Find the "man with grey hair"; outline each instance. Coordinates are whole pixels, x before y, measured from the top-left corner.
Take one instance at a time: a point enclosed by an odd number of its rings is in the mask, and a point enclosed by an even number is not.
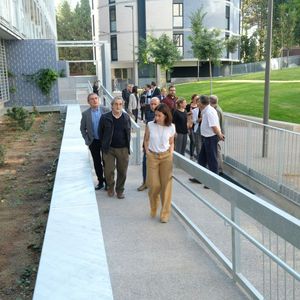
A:
[[[125,198],[124,193],[124,187],[126,179],[130,150],[131,126],[130,118],[128,114],[123,112],[123,97],[117,96],[112,100],[111,105],[112,111],[105,114],[101,117],[99,129],[103,154],[104,168],[104,172],[108,189],[107,188],[108,197],[113,197],[116,190],[117,198],[121,199]],[[115,183],[115,168],[117,171],[117,178]]]
[[[224,129],[223,123],[224,117],[223,111],[221,108],[218,103],[218,97],[215,95],[211,95],[210,98],[210,105],[214,108],[216,109],[218,115],[220,126],[221,131],[224,135]],[[221,148],[220,141],[218,143],[217,153],[218,167],[219,175],[223,175],[223,161],[221,152]]]
[[[100,190],[104,188],[103,168],[101,154],[101,148],[99,132],[99,124],[101,116],[105,113],[109,111],[109,109],[99,104],[99,96],[95,93],[90,93],[87,98],[87,101],[90,107],[82,113],[82,117],[80,127],[81,134],[85,141],[85,143],[89,148],[93,159],[94,167],[98,180],[98,184],[95,188],[95,190]]]

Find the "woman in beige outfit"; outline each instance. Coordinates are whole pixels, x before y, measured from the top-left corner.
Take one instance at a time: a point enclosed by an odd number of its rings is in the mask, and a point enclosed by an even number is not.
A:
[[[166,104],[159,104],[155,110],[155,117],[154,121],[149,122],[146,128],[144,143],[147,160],[147,177],[148,194],[150,202],[150,214],[153,219],[156,215],[160,199],[161,203],[160,221],[163,223],[167,223],[169,219],[171,208],[172,186],[172,179],[173,157],[174,145],[175,127],[172,123],[172,116],[170,110]]]

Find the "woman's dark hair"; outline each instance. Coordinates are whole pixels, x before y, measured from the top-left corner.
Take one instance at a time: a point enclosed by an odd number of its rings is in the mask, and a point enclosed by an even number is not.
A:
[[[193,99],[200,96],[197,95],[199,94],[193,94],[191,97],[191,101],[195,100]]]
[[[132,90],[132,94],[133,93],[137,94],[138,88],[137,86],[133,86]]]
[[[170,126],[172,122],[172,115],[170,109],[166,104],[162,103],[158,105],[155,109],[155,111],[158,111],[164,114],[165,116],[164,125],[166,126]]]

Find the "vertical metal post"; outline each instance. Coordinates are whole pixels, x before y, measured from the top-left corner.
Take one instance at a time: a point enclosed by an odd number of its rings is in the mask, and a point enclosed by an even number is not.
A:
[[[265,79],[264,100],[264,105],[263,124],[267,125],[269,122],[269,117],[270,87],[270,62],[271,58],[272,40],[272,30],[273,8],[273,0],[268,0],[268,22],[267,31],[266,52],[266,62]],[[265,125],[263,128],[263,144],[262,155],[263,157],[267,157],[268,149],[268,129]]]
[[[136,75],[136,67],[135,50],[135,35],[134,30],[135,32],[134,21],[134,6],[132,5],[126,5],[124,6],[131,9],[132,19],[132,42],[133,46],[132,51],[132,55],[133,73],[133,83],[134,85],[138,85],[138,81]]]
[[[235,228],[231,227],[232,251],[232,262],[233,278],[236,282],[237,281],[236,276],[237,273],[240,273],[240,265],[241,261],[240,248],[240,237],[239,233],[236,232]],[[231,203],[231,220],[237,224],[238,225],[240,225],[239,215],[236,207],[234,203]]]

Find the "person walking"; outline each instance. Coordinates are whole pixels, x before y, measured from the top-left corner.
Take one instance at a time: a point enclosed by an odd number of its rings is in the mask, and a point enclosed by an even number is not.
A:
[[[187,143],[188,126],[187,113],[185,109],[187,104],[185,99],[182,98],[177,100],[176,104],[177,108],[174,112],[173,115],[173,122],[175,125],[176,130],[175,145],[175,151],[183,155],[184,157]]]
[[[217,147],[218,140],[224,140],[224,136],[222,132],[221,132],[219,120],[216,110],[210,105],[209,101],[209,97],[205,95],[200,95],[200,106],[202,118],[201,127],[201,134],[203,141],[202,145],[198,159],[198,163],[204,167],[208,167],[209,170],[217,174],[218,174]]]
[[[138,88],[139,87],[135,86],[132,88],[132,92],[129,97],[128,112],[129,115],[133,117],[136,123],[137,123],[138,115],[138,109],[139,101],[138,92]]]
[[[152,96],[151,94],[152,98],[155,97],[159,97],[161,93],[160,89],[159,89],[154,81],[152,81],[151,84]]]
[[[146,188],[147,190],[146,178],[146,174],[147,170],[146,165],[146,154],[144,145],[144,141],[143,144],[143,154],[142,169],[143,181],[141,185],[136,189],[139,191],[144,191]],[[146,119],[146,123],[150,122],[148,121],[153,121],[155,116],[155,108],[160,104],[160,100],[156,97],[153,97],[150,102],[150,111],[148,115],[148,119]]]
[[[148,123],[148,126],[146,127],[144,143],[147,157],[147,177],[148,194],[150,202],[150,216],[154,218],[156,215],[160,198],[161,202],[160,221],[163,223],[167,223],[169,219],[171,210],[172,184],[173,155],[174,147],[175,126],[172,123],[172,115],[170,110],[166,104],[159,104],[155,110],[155,120]]]
[[[122,97],[125,103],[125,109],[127,112],[128,107],[130,94],[131,94],[133,85],[132,84],[128,84],[127,87],[122,90]]]
[[[218,103],[218,97],[215,95],[211,95],[209,98],[211,106],[216,109],[218,115],[220,126],[221,131],[224,135],[225,134],[223,122],[224,118],[223,110],[221,108]],[[218,143],[217,153],[218,167],[218,169],[219,175],[223,175],[223,161],[221,152],[221,148],[220,141]]]
[[[171,112],[172,114],[176,108],[176,102],[178,98],[176,96],[176,89],[174,85],[170,85],[168,89],[169,93],[168,94],[161,102],[165,104],[170,108]]]
[[[99,80],[98,80],[94,82],[92,89],[93,89],[93,93],[97,94],[99,97]]]
[[[109,111],[109,109],[105,107],[100,105],[98,95],[94,93],[90,93],[87,98],[87,101],[90,107],[82,113],[82,116],[80,125],[80,129],[82,136],[85,140],[85,144],[88,146],[92,156],[95,171],[98,179],[98,183],[94,190],[100,190],[104,188],[105,182],[103,174],[103,167],[101,155],[101,146],[99,132],[99,124],[101,116],[105,113]]]
[[[190,159],[192,160],[194,159],[195,143],[194,127],[193,116],[193,110],[197,108],[198,108],[198,106],[197,101],[199,100],[199,96],[197,94],[193,94],[191,98],[191,103],[186,106],[186,110],[188,115],[188,134],[190,142],[189,144],[190,148]]]
[[[123,112],[123,97],[117,96],[111,102],[112,111],[105,114],[101,117],[100,124],[100,132],[103,155],[104,167],[104,172],[107,184],[107,192],[109,197],[113,197],[116,190],[117,198],[121,199],[125,198],[124,191],[124,187],[126,179],[130,150],[131,126],[130,118],[128,114]],[[117,179],[115,185],[115,169],[117,169]]]

